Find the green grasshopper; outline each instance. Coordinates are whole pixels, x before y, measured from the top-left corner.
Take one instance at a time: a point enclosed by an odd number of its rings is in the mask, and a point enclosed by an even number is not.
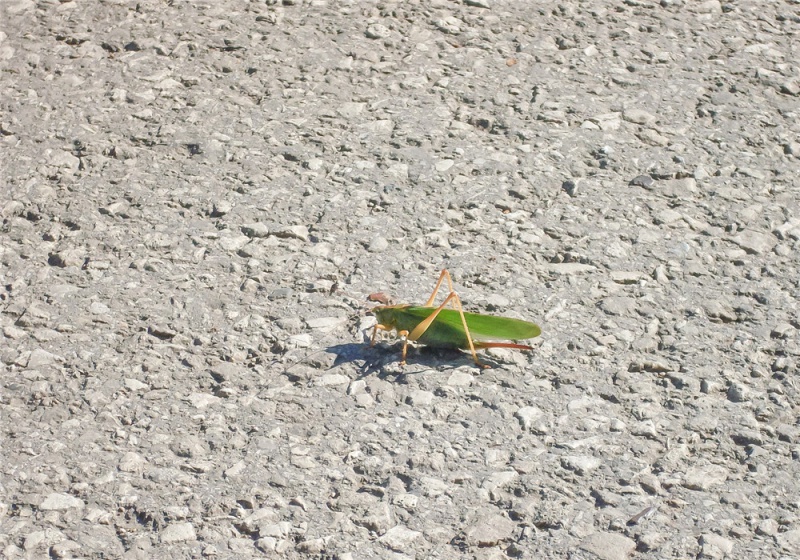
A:
[[[424,306],[414,306],[407,304],[377,306],[372,309],[378,322],[374,327],[371,339],[371,347],[375,344],[377,332],[396,330],[403,342],[401,366],[406,363],[408,341],[415,341],[432,347],[447,348],[469,349],[477,366],[485,368],[491,367],[479,361],[476,350],[495,347],[532,350],[531,346],[513,343],[490,341],[493,340],[521,340],[540,336],[541,328],[535,324],[517,319],[472,313],[463,311],[461,301],[454,289],[449,272],[444,268],[431,295]],[[441,305],[434,307],[435,298],[444,280],[448,283],[449,293]],[[449,303],[453,309],[444,309]]]

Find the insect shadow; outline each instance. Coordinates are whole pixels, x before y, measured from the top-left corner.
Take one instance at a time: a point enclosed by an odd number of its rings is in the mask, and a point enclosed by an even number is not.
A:
[[[397,356],[397,351],[392,346],[382,345],[371,347],[362,343],[346,343],[327,347],[325,351],[336,356],[330,369],[346,364],[351,364],[355,366],[361,378],[376,374],[381,379],[392,377],[401,378],[418,372],[408,370],[408,366],[400,366]],[[429,370],[453,370],[463,366],[474,366],[471,356],[457,349],[446,349],[423,346],[416,349],[414,364]],[[501,364],[490,359],[490,365],[500,367]]]

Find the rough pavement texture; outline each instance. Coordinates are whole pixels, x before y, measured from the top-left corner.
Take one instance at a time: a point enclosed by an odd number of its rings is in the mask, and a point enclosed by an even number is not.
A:
[[[800,278],[800,5],[796,0],[563,2],[486,0],[411,2],[72,0],[4,0],[0,5],[0,136],[2,161],[0,259],[0,557],[242,558],[263,556],[338,558],[771,558],[800,556],[800,407],[797,378]],[[533,352],[489,351],[493,369],[478,371],[465,353],[413,348],[405,368],[390,337],[372,349],[363,347],[366,295],[382,290],[400,301],[423,303],[441,267],[450,268],[467,309],[532,319],[544,328]]]

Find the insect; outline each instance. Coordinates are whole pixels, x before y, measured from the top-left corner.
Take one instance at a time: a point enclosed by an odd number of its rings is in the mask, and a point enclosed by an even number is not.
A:
[[[372,309],[378,322],[374,327],[370,345],[374,346],[378,331],[388,331],[395,330],[403,340],[402,357],[401,365],[406,363],[408,341],[415,341],[432,347],[447,348],[469,349],[477,366],[485,368],[490,366],[480,363],[476,350],[495,347],[532,350],[531,346],[508,342],[497,342],[492,340],[522,340],[539,336],[541,332],[540,327],[533,323],[517,319],[465,312],[463,311],[460,298],[454,290],[452,280],[448,271],[444,268],[429,299],[423,306],[415,306],[407,304],[378,306]],[[435,298],[445,279],[450,292],[439,306],[434,307]],[[449,303],[453,309],[444,309]]]

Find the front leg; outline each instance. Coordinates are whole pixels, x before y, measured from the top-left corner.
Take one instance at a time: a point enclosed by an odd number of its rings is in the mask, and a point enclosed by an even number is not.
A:
[[[374,327],[370,342],[370,347],[374,347],[376,340],[377,331],[379,330],[388,331],[392,330],[392,328],[381,324],[376,324]]]
[[[406,329],[401,331],[398,331],[398,335],[403,339],[402,357],[400,365],[406,365],[407,348],[408,344],[408,337],[409,333]]]

